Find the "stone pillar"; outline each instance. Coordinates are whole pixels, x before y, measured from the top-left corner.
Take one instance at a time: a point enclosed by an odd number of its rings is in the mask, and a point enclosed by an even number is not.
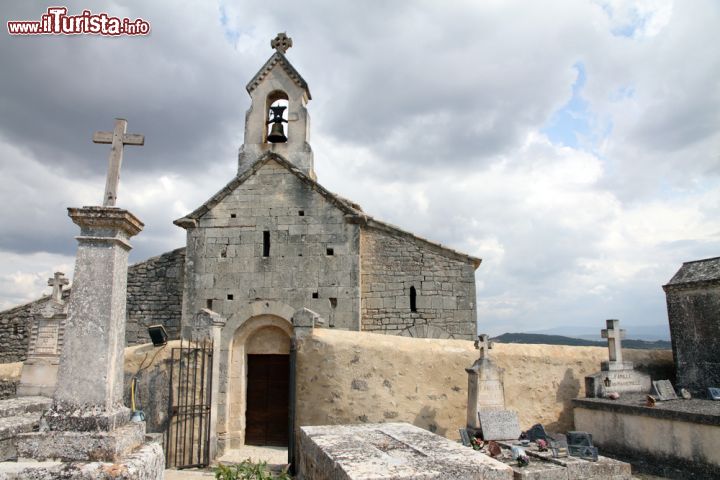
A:
[[[201,342],[209,340],[213,342],[212,359],[211,402],[209,445],[209,457],[211,461],[224,452],[218,452],[218,436],[217,431],[218,415],[218,402],[220,398],[220,362],[221,336],[222,330],[226,323],[226,319],[219,314],[208,309],[202,309],[196,314],[191,336],[193,341]]]
[[[130,245],[127,240],[142,230],[144,224],[127,210],[109,207],[68,208],[70,218],[81,228],[76,259],[73,288],[69,303],[65,332],[65,341],[58,374],[58,385],[53,398],[53,405],[46,417],[50,430],[109,431],[129,420],[129,409],[123,405],[123,382],[126,306],[127,267]]]

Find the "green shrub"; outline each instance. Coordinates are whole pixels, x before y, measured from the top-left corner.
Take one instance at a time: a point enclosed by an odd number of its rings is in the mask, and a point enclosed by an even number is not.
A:
[[[214,470],[216,480],[292,480],[285,468],[282,472],[275,474],[268,470],[266,462],[254,463],[248,458],[239,464],[227,465],[219,464]]]

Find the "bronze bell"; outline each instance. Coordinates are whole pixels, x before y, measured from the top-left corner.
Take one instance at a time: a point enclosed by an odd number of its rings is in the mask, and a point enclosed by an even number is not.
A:
[[[284,143],[288,140],[284,133],[283,122],[287,123],[287,121],[283,119],[283,111],[287,108],[284,106],[270,107],[272,118],[267,123],[272,125],[269,135],[267,137],[267,141],[271,143]]]

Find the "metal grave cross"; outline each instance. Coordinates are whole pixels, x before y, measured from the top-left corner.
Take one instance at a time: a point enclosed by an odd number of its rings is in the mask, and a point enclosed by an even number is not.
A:
[[[615,319],[610,319],[606,320],[607,329],[601,330],[601,337],[608,340],[609,358],[611,362],[623,363],[622,354],[621,339],[625,337],[625,330],[619,328],[619,320]]]
[[[493,348],[493,342],[489,341],[489,336],[486,334],[478,335],[478,339],[474,343],[475,348],[480,351],[480,358],[484,358],[486,354],[489,354],[489,349]]]
[[[136,134],[127,134],[127,121],[124,119],[116,118],[113,132],[95,132],[93,136],[93,143],[110,144],[112,145],[110,154],[103,206],[115,206],[116,202],[123,154],[124,145],[136,145],[140,146],[144,145],[144,135]]]
[[[48,279],[48,285],[53,287],[52,295],[52,299],[57,302],[61,302],[62,296],[63,286],[69,284],[69,280],[66,278],[64,278],[64,273],[60,272],[55,272],[53,277]]]

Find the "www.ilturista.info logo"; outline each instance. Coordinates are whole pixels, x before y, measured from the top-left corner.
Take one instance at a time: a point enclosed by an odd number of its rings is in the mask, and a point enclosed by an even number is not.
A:
[[[111,16],[106,13],[93,14],[90,10],[85,10],[79,15],[67,15],[67,7],[50,7],[39,21],[8,21],[7,26],[9,35],[69,35],[88,34],[114,36],[127,35],[148,35],[150,31],[150,23],[140,18],[133,20],[126,18],[120,18]]]

